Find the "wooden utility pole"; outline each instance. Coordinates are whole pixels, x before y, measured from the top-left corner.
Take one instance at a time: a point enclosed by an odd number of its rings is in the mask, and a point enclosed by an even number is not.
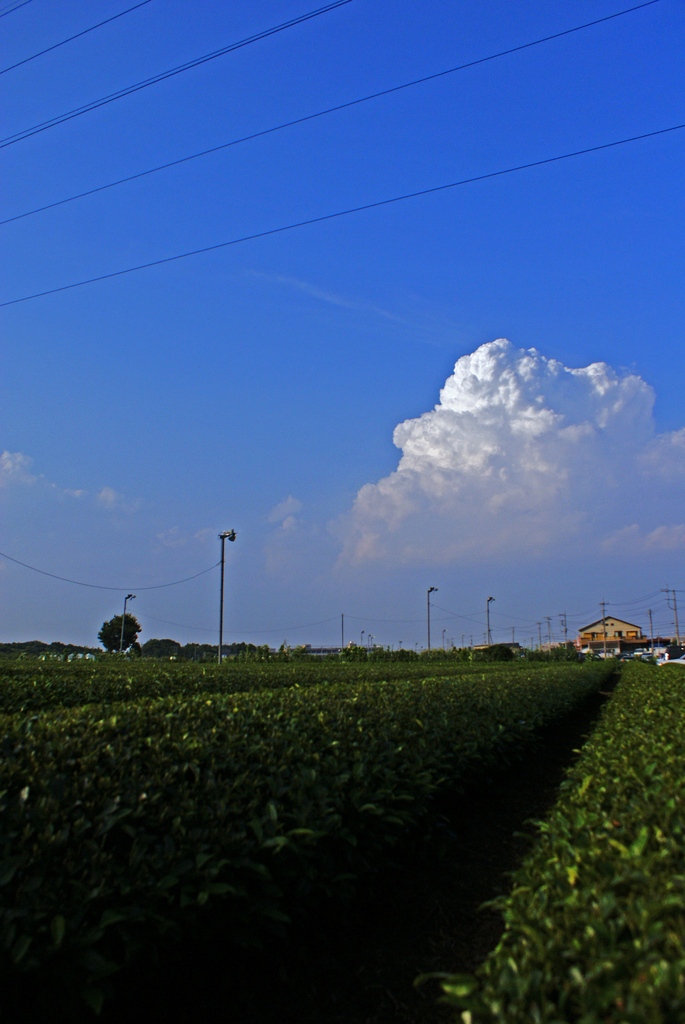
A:
[[[605,601],[602,601],[601,604],[602,610],[603,632],[603,649],[604,657],[606,660],[607,652],[607,639],[606,622],[605,605]]]
[[[679,624],[678,623],[677,609],[676,592],[674,588],[671,592],[670,588],[661,588],[661,592],[666,592],[667,596],[667,605],[669,610],[674,610],[676,635],[676,643],[680,646]],[[673,608],[671,609],[670,600],[669,596],[672,592],[673,598]]]
[[[653,623],[652,618],[652,610],[650,609],[648,610],[650,625],[651,649],[653,655],[654,647]]]

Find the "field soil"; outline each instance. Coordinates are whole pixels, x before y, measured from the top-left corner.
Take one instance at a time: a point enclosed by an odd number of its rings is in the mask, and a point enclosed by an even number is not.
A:
[[[436,980],[415,988],[415,977],[429,972],[472,972],[497,943],[503,927],[500,915],[490,909],[478,910],[482,903],[509,890],[510,875],[528,850],[535,832],[531,819],[541,819],[555,800],[557,788],[596,719],[607,693],[594,696],[565,720],[545,729],[536,750],[508,769],[470,783],[466,796],[443,794],[434,809],[430,830],[407,849],[394,852],[383,873],[361,887],[348,904],[327,900],[294,912],[294,923],[281,939],[275,938],[259,949],[237,950],[216,939],[186,947],[163,968],[138,968],[126,987],[102,1012],[101,1024],[160,1024],[174,1018],[200,1021],[204,1024],[413,1024],[453,1020],[453,1012],[437,1003],[440,989]]]

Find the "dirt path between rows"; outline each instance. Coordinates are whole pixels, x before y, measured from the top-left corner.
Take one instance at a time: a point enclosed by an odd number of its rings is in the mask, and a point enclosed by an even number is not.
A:
[[[439,988],[435,981],[417,989],[412,983],[419,974],[431,972],[472,972],[496,944],[502,929],[501,917],[493,911],[479,911],[480,904],[509,889],[509,875],[528,850],[534,830],[529,819],[541,819],[554,801],[565,771],[593,725],[606,695],[594,696],[568,718],[546,729],[537,750],[520,763],[471,787],[468,797],[442,797],[438,810],[442,818],[428,840],[393,866],[346,907],[327,905],[308,910],[307,918],[265,949],[247,952],[216,948],[188,950],[164,975],[150,976],[103,1011],[102,1024],[162,1024],[172,1018],[219,1024],[432,1024],[455,1019],[452,1011],[436,1003]]]

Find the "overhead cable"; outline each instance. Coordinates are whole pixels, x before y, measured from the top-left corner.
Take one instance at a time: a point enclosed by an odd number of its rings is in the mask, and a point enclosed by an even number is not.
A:
[[[316,622],[292,626],[255,630],[233,630],[242,634],[251,635],[269,633],[281,633],[294,632],[299,630],[329,623],[335,621],[340,621],[337,615],[324,620],[320,620]],[[148,618],[154,621],[167,624],[174,625],[180,628],[193,629],[200,631],[209,632],[214,634],[220,631],[217,629],[211,629],[207,627],[198,627],[162,619],[156,618],[143,612],[138,612],[139,617],[144,619]]]
[[[124,587],[116,587],[92,584],[63,577],[32,566],[2,552],[0,552],[0,556],[21,566],[37,573],[65,582],[93,589],[98,589],[112,591],[128,591],[132,589],[143,591],[162,589],[178,585],[199,577],[211,571],[219,566],[221,562],[218,562],[206,569],[189,577],[163,584],[150,586]]]
[[[0,75],[17,68],[35,59],[91,32],[145,5],[151,2],[151,0],[141,0],[141,2],[111,17],[77,33],[68,38],[57,43],[7,67],[0,70]]]
[[[184,259],[188,257],[207,253],[245,242],[275,235],[299,228],[326,222],[351,214],[371,210],[410,199],[433,194],[460,186],[501,176],[620,146],[632,142],[654,137],[685,128],[685,123],[654,131],[515,166],[453,182],[373,202],[250,234],[222,242],[151,261],[17,298],[0,302],[0,308],[69,290]]]
[[[205,632],[213,634],[218,634],[220,630],[207,627],[201,627],[193,625],[184,624],[169,620],[164,620],[136,610],[137,612],[137,617],[143,619],[148,619],[152,621],[176,626],[180,628]]]
[[[334,2],[278,25],[254,34],[244,39],[147,79],[86,104],[1,140],[0,149],[72,119],[84,113],[98,108],[212,60],[314,18],[352,2],[352,0],[336,0]]]
[[[4,8],[0,8],[0,17],[3,17],[26,5],[32,1],[30,0],[23,0],[23,2],[8,5]]]
[[[406,89],[443,77],[488,61],[526,49],[624,15],[660,0],[648,0],[648,2],[616,13],[600,19],[493,54],[486,57],[392,87],[310,114],[259,131],[136,173],[5,219],[0,221],[2,225],[45,211],[158,172],[291,127]]]

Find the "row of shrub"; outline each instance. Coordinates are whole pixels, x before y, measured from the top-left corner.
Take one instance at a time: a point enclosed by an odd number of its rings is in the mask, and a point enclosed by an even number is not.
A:
[[[213,904],[221,903],[225,932],[242,942],[285,920],[285,907],[314,890],[341,891],[359,874],[382,868],[384,853],[425,816],[434,790],[486,765],[505,762],[529,747],[539,726],[567,712],[600,684],[609,666],[560,667],[544,672],[480,674],[456,683],[441,679],[177,698],[0,717],[0,912],[0,988],[17,972],[40,974],[40,988],[53,1006],[63,998],[58,988],[66,982],[97,1010],[105,997],[108,978],[144,948],[188,934]]]
[[[464,1023],[506,1024],[577,1022],[588,1024],[662,1024],[685,1021],[685,689],[685,671],[676,667],[659,668],[635,663],[627,667],[611,701],[605,706],[601,722],[562,787],[558,803],[541,827],[536,846],[515,875],[511,894],[491,904],[501,909],[506,924],[502,940],[474,977],[454,976],[443,983],[446,999],[459,1009]]]
[[[232,693],[340,683],[355,684],[360,682],[422,678],[429,672],[431,676],[460,677],[479,670],[478,664],[443,662],[426,664],[417,660],[407,663],[349,662],[308,660],[299,662],[247,663],[230,662],[221,666],[170,662],[165,663],[110,657],[98,662],[14,661],[0,665],[0,713],[31,712],[59,706],[75,707],[90,703],[105,703],[207,693]],[[523,663],[512,663],[512,669],[517,670]]]

